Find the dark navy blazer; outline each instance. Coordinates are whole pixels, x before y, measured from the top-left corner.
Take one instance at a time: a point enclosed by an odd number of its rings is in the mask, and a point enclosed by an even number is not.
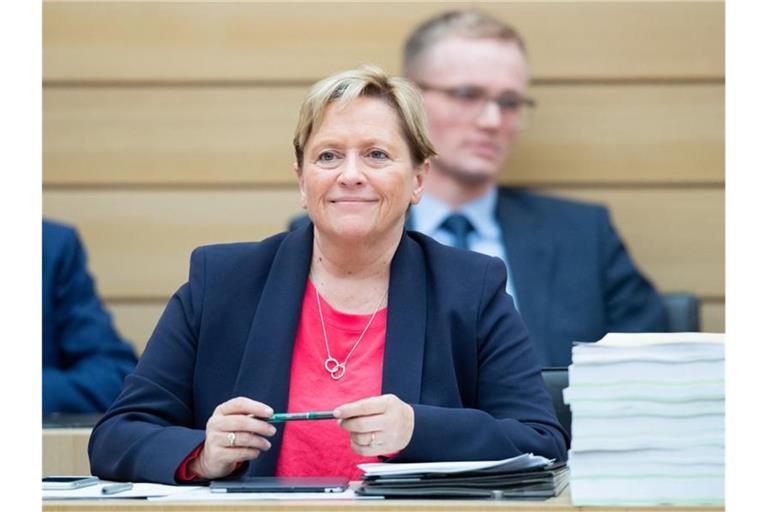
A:
[[[637,268],[612,224],[607,208],[601,206],[532,193],[524,189],[501,187],[495,211],[512,274],[520,311],[541,365],[547,367],[569,366],[573,341],[596,341],[609,332],[661,332],[669,330],[661,299],[652,285]],[[307,223],[308,218],[293,219],[291,229]]]
[[[43,372],[42,407],[44,416],[54,412],[73,413],[104,412],[120,391],[125,376],[133,370],[137,360],[132,347],[120,338],[113,326],[110,315],[104,308],[96,292],[93,280],[87,270],[86,254],[74,229],[65,225],[44,220],[42,224],[42,353]]]
[[[276,235],[261,242],[209,246],[196,249],[191,256],[189,281],[172,296],[133,374],[127,378],[122,393],[94,430],[88,446],[92,473],[106,479],[173,483],[178,466],[204,439],[206,422],[217,405],[236,396],[245,396],[266,403],[276,411],[286,411],[293,347],[311,261],[313,230],[311,224],[292,232]],[[558,423],[526,331],[505,289],[505,267],[499,259],[446,247],[419,233],[405,233],[391,264],[382,389],[384,394],[392,393],[415,408],[415,429],[410,444],[392,461],[428,461],[500,459],[528,452],[565,460],[567,435]],[[242,472],[249,475],[274,475],[283,430],[279,428],[271,449],[246,465]]]

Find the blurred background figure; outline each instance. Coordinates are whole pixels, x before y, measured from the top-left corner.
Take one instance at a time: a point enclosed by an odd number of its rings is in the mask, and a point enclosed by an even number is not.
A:
[[[536,101],[526,96],[529,74],[525,44],[520,34],[511,26],[494,17],[474,10],[442,13],[420,24],[407,38],[403,51],[403,73],[421,89],[428,118],[430,134],[437,150],[432,172],[426,177],[424,199],[412,208],[406,227],[426,234],[443,243],[498,257],[504,261],[508,272],[507,288],[524,320],[542,367],[563,367],[571,363],[572,341],[596,341],[610,331],[636,332],[669,330],[663,304],[653,285],[636,267],[603,206],[537,194],[518,187],[500,187],[497,182],[518,134],[530,121]],[[292,230],[308,220],[299,217],[291,223]]]
[[[42,410],[44,417],[53,413],[95,413],[105,411],[120,391],[124,377],[132,371],[137,361],[133,348],[118,335],[106,310],[96,292],[94,282],[87,268],[86,254],[74,228],[44,219],[42,225],[42,329],[43,385]]]
[[[535,101],[525,95],[530,81],[525,42],[514,28],[494,17],[475,11],[441,13],[418,26],[406,40],[403,57],[404,74],[422,89],[432,139],[437,150],[432,173],[426,177],[424,198],[411,212],[410,227],[448,244],[499,257],[505,262],[509,275],[507,288],[524,320],[543,366],[568,366],[572,341],[595,341],[610,331],[666,331],[667,323],[662,303],[652,284],[637,269],[612,224],[606,208],[532,193],[520,188],[498,186],[499,175],[518,134],[530,120]]]

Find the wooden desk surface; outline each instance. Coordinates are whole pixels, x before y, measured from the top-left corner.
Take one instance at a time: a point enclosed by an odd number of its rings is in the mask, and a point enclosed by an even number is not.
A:
[[[388,500],[302,501],[194,502],[154,502],[139,500],[61,501],[43,501],[43,512],[71,512],[77,510],[89,512],[105,512],[109,511],[126,512],[179,512],[183,511],[200,512],[212,512],[216,511],[229,512],[251,511],[268,512],[326,512],[338,510],[349,512],[371,510],[377,512],[435,512],[439,511],[458,512],[506,511],[521,512],[528,510],[541,512],[723,512],[725,507],[685,506],[646,507],[626,506],[575,507],[571,504],[569,487],[560,496],[545,501],[479,500]]]

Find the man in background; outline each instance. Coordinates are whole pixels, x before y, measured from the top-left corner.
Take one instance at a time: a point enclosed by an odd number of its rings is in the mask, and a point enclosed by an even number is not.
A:
[[[120,392],[125,376],[132,371],[136,363],[133,347],[119,337],[112,324],[111,318],[97,295],[93,279],[88,272],[85,252],[75,230],[63,224],[42,220],[42,347],[43,369],[42,409],[44,417],[53,413],[93,413],[104,412]]]
[[[536,102],[526,95],[530,78],[524,40],[512,26],[476,10],[443,13],[420,24],[406,40],[403,55],[403,74],[421,88],[428,119],[431,139],[437,151],[425,182],[425,192],[420,203],[413,206],[405,228],[420,231],[443,243],[499,257],[505,262],[508,272],[507,288],[524,320],[542,366],[557,367],[570,365],[572,341],[597,341],[608,332],[663,332],[669,328],[661,300],[652,284],[638,271],[613,225],[606,207],[536,194],[521,188],[498,186],[499,175],[520,130],[524,129]],[[306,216],[291,223],[291,230],[307,221]]]
[[[526,95],[530,77],[524,39],[508,24],[477,11],[443,13],[419,25],[407,39],[404,50],[404,75],[421,88],[429,121],[430,135],[438,153],[426,178],[424,199],[412,209],[409,227],[445,243],[500,257],[508,266],[508,290],[523,318],[543,366],[565,366],[570,363],[572,341],[596,341],[609,331],[664,331],[668,327],[661,300],[651,284],[635,267],[604,207],[535,194],[523,189],[499,186],[497,181],[519,131],[524,129],[535,103]]]

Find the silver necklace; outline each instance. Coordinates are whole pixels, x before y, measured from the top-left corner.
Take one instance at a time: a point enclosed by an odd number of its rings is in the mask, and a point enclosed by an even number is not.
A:
[[[362,331],[359,337],[342,362],[340,362],[331,355],[319,294],[317,286],[314,286],[316,294],[317,303],[325,345],[327,353],[327,358],[324,363],[324,368],[330,375],[332,379],[339,380],[343,377],[346,371],[346,366],[353,352],[361,341],[372,323],[387,294],[387,289],[384,293],[365,327]]]

